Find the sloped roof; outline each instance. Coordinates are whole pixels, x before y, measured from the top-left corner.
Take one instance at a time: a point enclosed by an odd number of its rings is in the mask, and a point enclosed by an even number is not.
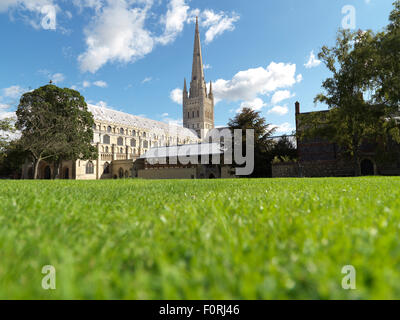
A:
[[[88,109],[93,115],[95,120],[100,121],[105,121],[105,122],[128,126],[147,131],[151,133],[162,135],[177,136],[181,138],[188,138],[197,140],[199,139],[195,132],[187,128],[182,127],[174,125],[170,125],[166,123],[145,118],[114,110],[89,104],[88,105]]]
[[[144,159],[160,158],[173,157],[197,156],[206,155],[223,154],[224,150],[222,148],[218,143],[203,143],[199,144],[191,144],[174,146],[164,147],[159,147],[153,148],[149,150],[140,158]]]

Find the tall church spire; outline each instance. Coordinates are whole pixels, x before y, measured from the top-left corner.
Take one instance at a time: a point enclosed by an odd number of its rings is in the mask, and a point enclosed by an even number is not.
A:
[[[190,92],[192,97],[198,97],[204,92],[205,84],[204,71],[203,67],[202,54],[200,37],[198,17],[196,17],[196,25],[194,45],[192,73],[191,88]]]
[[[185,80],[184,82],[183,97],[183,124],[185,128],[194,129],[201,139],[205,138],[208,131],[214,128],[214,97],[212,93],[212,83],[210,86],[210,93],[207,92],[207,86],[205,81],[204,70],[203,66],[201,45],[199,29],[199,22],[196,16],[196,24],[193,55],[192,76],[190,83],[190,89],[188,94],[187,89],[187,85]]]

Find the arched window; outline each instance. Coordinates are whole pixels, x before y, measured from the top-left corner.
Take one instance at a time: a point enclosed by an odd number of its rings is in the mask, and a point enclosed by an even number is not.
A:
[[[120,134],[124,135],[122,134],[124,134],[124,129],[122,127],[120,130]]]
[[[119,137],[117,141],[118,146],[123,146],[124,144],[124,139],[121,137]]]
[[[143,132],[143,137],[146,137],[146,132]]]
[[[125,174],[125,178],[129,178],[129,173],[126,169]]]
[[[105,151],[107,154],[109,152],[109,148],[110,147],[106,146]]]
[[[120,153],[123,154],[124,153],[123,148],[120,148]]]
[[[135,139],[131,139],[131,147],[136,147],[136,140]]]
[[[96,130],[97,128],[96,124],[93,125],[93,130]]]
[[[112,127],[110,126],[107,127],[107,132],[110,133],[111,133],[112,129]]]
[[[110,136],[106,135],[104,135],[103,139],[103,143],[106,144],[110,144]]]
[[[119,178],[122,178],[120,179],[124,178],[124,171],[121,167],[119,170]]]
[[[148,141],[143,141],[143,148],[146,148],[147,150],[148,146]]]
[[[201,116],[199,115],[199,111],[197,111],[197,117]]]
[[[104,165],[104,174],[110,174],[110,165],[107,161]]]
[[[136,136],[136,131],[134,130],[132,130],[132,136]]]
[[[86,165],[86,174],[94,174],[94,165],[92,161],[89,161]]]

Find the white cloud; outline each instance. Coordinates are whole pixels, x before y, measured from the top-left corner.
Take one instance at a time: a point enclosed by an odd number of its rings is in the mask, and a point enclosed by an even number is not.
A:
[[[269,113],[267,114],[274,114],[282,116],[287,114],[289,110],[288,109],[287,105],[283,105],[285,106],[275,106],[267,112]]]
[[[97,10],[95,11],[99,11],[103,5],[103,0],[73,0],[73,4],[79,8],[81,12],[84,8],[91,8]]]
[[[4,89],[3,90],[3,95],[8,98],[15,99],[20,98],[22,94],[29,91],[17,85],[15,85]]]
[[[205,70],[212,69],[212,66],[208,64],[205,64],[204,67]]]
[[[279,91],[276,91],[273,95],[271,101],[272,104],[274,105],[278,103],[287,99],[289,99],[295,96],[294,94],[290,94],[292,93],[288,90],[283,90]]]
[[[205,34],[205,41],[207,44],[213,41],[217,37],[222,34],[226,31],[233,31],[235,28],[234,23],[240,19],[240,16],[233,12],[230,17],[227,13],[222,11],[217,13],[209,9],[207,9],[202,12],[200,19],[201,18],[200,24],[204,27],[208,28]]]
[[[94,85],[101,88],[105,88],[109,85],[104,81],[101,80],[93,82],[93,86]]]
[[[88,81],[84,81],[82,84],[83,88],[87,88],[91,86],[91,83]]]
[[[256,98],[250,101],[246,101],[241,103],[240,108],[236,111],[239,112],[245,108],[249,108],[256,111],[261,110],[264,106],[265,108],[266,104],[263,100],[259,98]]]
[[[292,87],[296,82],[296,64],[275,63],[273,62],[266,68],[261,67],[238,72],[231,80],[219,79],[213,83],[213,89],[216,100],[240,101],[251,101],[258,97],[258,95],[262,95],[273,92],[278,89]]]
[[[291,134],[294,129],[290,123],[286,122],[279,125],[273,125],[270,127],[275,128],[276,128],[276,131],[274,132],[281,134]]]
[[[321,61],[317,59],[314,53],[314,51],[311,51],[308,61],[304,66],[309,69],[310,68],[318,67],[321,63]]]
[[[124,63],[133,62],[138,59],[142,58],[153,50],[154,42],[150,32],[144,26],[150,5],[146,4],[143,8],[137,7],[131,8],[129,0],[119,0],[117,1],[108,1],[106,6],[101,9],[95,16],[91,24],[85,30],[87,49],[78,59],[82,71],[95,73],[99,69],[108,62],[119,62]]]
[[[170,92],[170,97],[172,101],[178,104],[182,105],[183,103],[183,90],[179,88],[176,88]]]
[[[189,6],[185,2],[185,0],[171,0],[168,5],[168,10],[166,15],[161,18],[161,21],[165,26],[164,34],[156,39],[157,41],[164,45],[173,42],[176,38],[183,30],[185,22],[187,22]]]
[[[51,80],[56,84],[63,82],[65,80],[65,76],[61,73],[56,73],[51,76]]]
[[[43,28],[49,30],[56,30],[56,24],[58,7],[53,0],[0,0],[0,12],[5,12],[11,9],[15,9],[19,12],[29,11],[31,15],[22,14],[21,17],[27,21],[30,25],[37,29]]]
[[[152,77],[147,77],[142,80],[142,84],[144,84],[152,81]]]

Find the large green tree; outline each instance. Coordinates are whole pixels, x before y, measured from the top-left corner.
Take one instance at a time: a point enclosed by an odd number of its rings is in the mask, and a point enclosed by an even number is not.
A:
[[[270,124],[267,124],[265,119],[261,116],[260,112],[252,110],[251,108],[243,108],[241,112],[237,114],[234,118],[229,121],[228,125],[231,130],[237,129],[241,129],[243,133],[242,137],[243,137],[242,143],[245,144],[246,130],[250,129],[254,130],[254,159],[255,165],[252,177],[267,177],[271,175],[270,169],[271,155],[270,151],[273,145],[271,138],[276,128],[272,128]]]
[[[66,88],[63,89],[50,84],[24,94],[21,99],[17,111],[17,128],[22,132],[21,143],[25,150],[29,151],[35,160],[34,173],[35,180],[38,176],[38,169],[40,162],[44,160],[56,162],[56,169],[63,160],[94,159],[97,157],[97,149],[91,144],[93,137],[93,128],[94,124],[93,115],[89,112],[84,98],[77,91]]]
[[[301,139],[316,136],[324,137],[337,144],[353,159],[355,175],[361,175],[360,161],[363,155],[362,148],[365,143],[375,145],[376,149],[384,152],[376,152],[376,159],[381,160],[383,155],[390,154],[389,146],[400,142],[400,131],[396,120],[399,98],[399,93],[396,88],[400,88],[399,76],[395,72],[399,65],[399,54],[388,41],[398,42],[398,32],[395,41],[390,35],[398,24],[396,21],[383,32],[376,34],[371,31],[365,31],[351,32],[347,30],[340,30],[334,47],[324,46],[319,54],[320,58],[333,75],[324,81],[322,87],[326,90],[315,98],[316,103],[320,102],[328,105],[330,111],[312,114],[301,118],[301,127],[298,133]],[[396,1],[395,10],[390,17],[397,17],[400,6],[400,1]],[[386,57],[387,51],[392,51],[392,57]],[[393,57],[397,55],[397,60],[392,62]]]

